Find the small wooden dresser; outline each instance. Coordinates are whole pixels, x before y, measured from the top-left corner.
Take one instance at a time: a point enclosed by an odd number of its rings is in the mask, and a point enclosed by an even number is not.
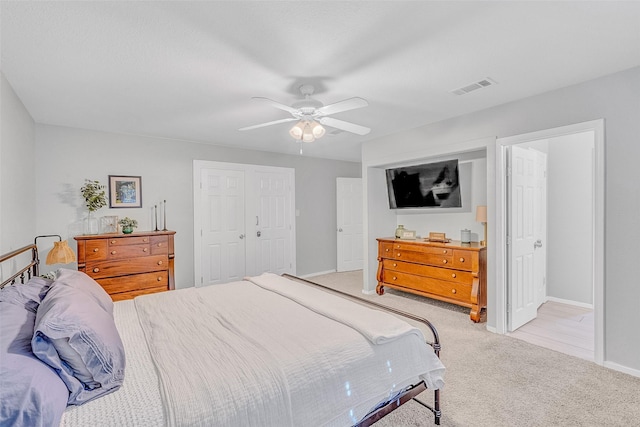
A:
[[[133,298],[140,295],[175,289],[174,276],[174,237],[175,231],[158,231],[156,232],[137,232],[130,234],[109,234],[76,236],[78,257],[78,270],[84,272],[98,282],[115,301]]]
[[[475,322],[480,322],[482,309],[486,309],[486,248],[481,246],[476,242],[466,244],[456,241],[445,243],[405,240],[390,238],[379,238],[378,243],[378,267],[376,292],[380,295],[384,294],[384,286],[471,308],[469,317]]]

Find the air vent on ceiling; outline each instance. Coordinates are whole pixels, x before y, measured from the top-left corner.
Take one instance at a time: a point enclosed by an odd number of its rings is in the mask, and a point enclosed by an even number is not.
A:
[[[495,81],[489,78],[486,78],[481,80],[465,86],[451,91],[450,92],[457,95],[463,95],[473,91],[493,85],[497,84]]]

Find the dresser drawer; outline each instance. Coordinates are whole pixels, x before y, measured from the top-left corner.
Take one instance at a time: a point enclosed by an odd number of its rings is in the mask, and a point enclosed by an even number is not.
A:
[[[382,281],[391,285],[400,286],[421,291],[464,302],[469,302],[471,298],[471,285],[461,283],[451,282],[394,271],[383,271]]]
[[[458,269],[472,271],[475,263],[475,269],[477,269],[478,263],[478,257],[477,252],[468,251],[460,250],[453,250],[453,267]]]
[[[451,266],[453,258],[452,254],[444,255],[425,252],[419,252],[397,249],[394,248],[392,256],[393,259],[432,265],[437,266]]]
[[[430,255],[443,256],[451,256],[453,252],[450,248],[434,246],[428,246],[416,244],[407,243],[403,242],[394,242],[391,246],[395,252],[402,251],[406,251],[417,252]]]
[[[134,258],[129,258],[118,260],[109,261],[89,262],[86,263],[86,273],[95,279],[108,277],[147,272],[168,270],[168,256],[164,255],[154,255],[154,256]]]
[[[86,242],[85,247],[85,257],[86,261],[91,261],[106,260],[108,251],[107,249],[108,245],[106,240],[102,239],[98,240],[90,240]]]
[[[156,288],[168,289],[168,271],[161,271],[150,273],[134,274],[127,276],[115,277],[99,279],[96,281],[103,287],[107,293],[112,294]]]
[[[426,277],[436,278],[437,279],[454,282],[471,285],[473,282],[474,277],[472,273],[445,268],[434,267],[430,266],[387,259],[383,259],[383,267],[385,270],[396,271]]]
[[[169,254],[169,241],[168,236],[151,236],[150,242],[151,250],[151,254],[154,255]]]
[[[113,301],[120,301],[125,300],[132,299],[138,296],[143,295],[167,291],[167,287],[158,287],[154,288],[151,288],[140,290],[128,292],[116,293],[110,295]]]
[[[149,256],[151,253],[151,249],[149,243],[145,244],[127,245],[119,245],[110,246],[108,250],[107,259],[112,260]]]
[[[135,237],[115,237],[107,239],[109,247],[116,246],[137,245],[150,243],[152,237],[148,236],[137,236]]]

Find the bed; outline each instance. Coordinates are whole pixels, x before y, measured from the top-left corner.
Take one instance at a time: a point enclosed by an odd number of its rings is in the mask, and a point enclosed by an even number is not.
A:
[[[440,348],[437,331],[427,320],[391,309],[392,314],[381,311],[384,307],[292,276],[265,274],[233,283],[152,294],[113,304],[100,286],[82,272],[60,269],[54,281],[37,277],[37,247],[29,245],[0,257],[3,275],[0,299],[3,333],[2,356],[2,420],[24,425],[57,425],[73,427],[85,425],[151,426],[244,425],[277,426],[291,425],[368,426],[427,389],[433,390],[433,403],[418,402],[430,410],[436,425],[441,421],[439,390],[443,386],[444,367],[438,357]],[[434,337],[428,343],[420,330],[394,315],[405,315],[424,324]],[[16,372],[25,365],[39,377],[33,384]],[[17,310],[20,327],[9,329],[8,312]],[[16,267],[15,258],[32,253],[25,267]],[[44,389],[34,392],[34,383]],[[16,399],[22,393],[29,398]]]

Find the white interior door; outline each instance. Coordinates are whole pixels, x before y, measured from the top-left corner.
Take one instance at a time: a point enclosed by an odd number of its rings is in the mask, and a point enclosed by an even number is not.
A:
[[[363,227],[362,196],[362,178],[337,178],[337,271],[347,271],[363,269]]]
[[[254,242],[255,254],[255,276],[269,271],[277,274],[288,273],[295,274],[292,252],[294,235],[293,213],[293,171],[280,168],[270,168],[265,170],[261,169],[254,171],[252,180],[255,194],[251,198],[258,204],[255,208],[256,216],[248,215],[248,220],[251,224],[251,229],[248,224],[246,230],[255,229],[247,244]]]
[[[536,183],[535,176],[535,152],[515,145],[508,150],[510,172],[508,176],[509,199],[508,204],[509,213],[508,262],[509,294],[509,330],[513,331],[536,317],[537,309],[534,276],[534,246],[535,242],[534,209]]]
[[[534,209],[534,236],[535,240],[534,247],[534,281],[535,287],[536,309],[546,301],[547,295],[546,283],[547,267],[547,163],[547,154],[537,150],[533,150],[535,157],[535,186]]]
[[[245,205],[244,172],[240,171],[205,168],[201,170],[200,204],[201,208],[201,277],[199,285],[220,284],[242,279],[245,275]]]

